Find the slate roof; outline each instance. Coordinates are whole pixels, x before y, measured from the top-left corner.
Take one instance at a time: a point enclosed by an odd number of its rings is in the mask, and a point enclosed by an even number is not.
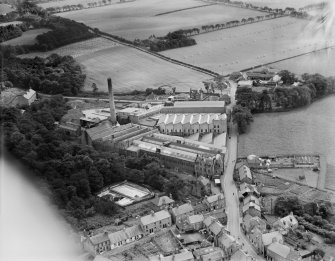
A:
[[[128,238],[136,237],[136,236],[140,235],[144,234],[143,233],[142,229],[140,225],[134,225],[134,226],[126,228],[125,231],[126,234]]]
[[[202,222],[204,221],[204,219],[203,215],[191,215],[193,216],[189,216],[188,219],[190,224],[192,224]]]
[[[276,254],[286,259],[289,255],[291,250],[290,247],[287,246],[279,243],[280,242],[273,242],[275,243],[271,243],[268,248],[268,251],[271,251]]]
[[[164,210],[162,210],[158,212],[153,213],[155,214],[150,214],[146,216],[141,217],[141,222],[143,225],[147,225],[158,221],[166,219],[171,217],[168,211]]]
[[[272,231],[274,232],[267,233],[262,235],[262,237],[263,245],[266,246],[270,245],[272,242],[273,238],[276,238],[276,241],[279,242],[280,240],[283,241],[283,236],[277,231]]]
[[[217,219],[216,218],[211,216],[209,216],[204,219],[204,223],[206,227],[209,227],[212,223],[213,222]]]
[[[174,200],[167,196],[161,196],[163,197],[155,198],[153,202],[154,202],[154,204],[158,206],[162,206],[167,204],[174,203]]]
[[[124,241],[128,239],[127,235],[124,230],[122,230],[112,233],[111,232],[108,236],[111,243],[112,244],[116,244],[116,243]]]
[[[232,246],[232,244],[236,241],[234,237],[225,233],[224,233],[220,236],[219,241],[226,249]]]
[[[209,229],[215,236],[216,234],[216,236],[220,234],[220,233],[224,228],[224,226],[218,221],[213,222],[209,227]]]
[[[212,203],[217,201],[222,200],[224,199],[224,195],[221,193],[218,194],[209,196],[206,198],[205,197],[205,201],[209,202],[207,203]]]
[[[240,180],[244,180],[242,179],[246,178],[252,179],[252,177],[251,173],[250,168],[245,165],[243,165],[243,166],[239,168],[239,174]]]
[[[180,206],[173,208],[172,211],[175,216],[183,215],[184,214],[194,211],[194,209],[192,205],[188,203],[184,204]]]
[[[93,245],[96,245],[104,242],[109,241],[108,233],[106,232],[102,232],[104,233],[100,233],[91,237],[90,238],[91,241]]]

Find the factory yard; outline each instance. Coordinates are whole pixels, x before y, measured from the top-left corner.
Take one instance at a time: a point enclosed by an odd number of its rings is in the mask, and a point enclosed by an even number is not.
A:
[[[269,63],[325,47],[326,39],[314,37],[312,27],[308,21],[287,17],[274,19],[261,22],[208,33],[200,35],[194,37],[198,44],[194,46],[168,50],[161,53],[164,55],[191,64],[215,71],[216,72],[226,74],[255,66]],[[335,44],[334,39],[327,39],[329,45]]]
[[[146,39],[151,35],[162,36],[172,31],[189,28],[200,27],[203,25],[221,23],[227,22],[233,20],[240,20],[244,18],[254,17],[265,14],[257,11],[256,11],[220,5],[210,5],[181,11],[158,16],[154,16],[161,13],[169,12],[192,7],[201,6],[205,4],[203,1],[193,0],[171,0],[167,1],[163,0],[135,0],[137,1],[116,5],[112,5],[101,8],[94,8],[78,11],[67,12],[59,14],[60,16],[84,23],[91,27],[100,29],[101,31],[117,35],[130,40],[139,39]]]
[[[11,46],[20,45],[32,45],[36,43],[37,43],[36,36],[37,36],[46,32],[50,31],[50,29],[42,28],[40,29],[29,30],[27,31],[22,33],[22,36],[6,41],[0,44],[7,45],[13,45]]]

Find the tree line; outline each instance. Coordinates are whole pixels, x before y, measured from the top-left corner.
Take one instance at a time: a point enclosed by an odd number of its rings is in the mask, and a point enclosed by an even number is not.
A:
[[[37,91],[48,94],[62,94],[70,96],[77,95],[84,84],[86,76],[82,73],[80,65],[70,56],[60,56],[56,54],[53,54],[46,58],[34,57],[36,58],[25,58],[23,59],[11,56],[4,59],[4,79],[0,79],[3,81],[9,82],[16,87],[24,89],[31,88]]]
[[[16,38],[21,36],[23,32],[27,30],[27,27],[23,24],[16,24],[18,25],[12,24],[8,24],[10,25],[0,27],[0,43],[6,41]]]
[[[61,96],[56,96],[51,99],[35,102],[29,107],[25,107],[23,115],[18,108],[0,108],[0,122],[5,145],[9,152],[17,158],[32,171],[34,176],[45,181],[52,193],[52,200],[64,213],[72,223],[76,223],[83,219],[96,213],[111,215],[117,214],[120,208],[111,201],[107,201],[97,197],[96,194],[104,187],[117,182],[128,180],[138,184],[146,184],[155,189],[171,194],[175,200],[181,200],[191,193],[192,183],[188,181],[183,181],[163,168],[159,160],[145,155],[140,158],[134,158],[121,155],[99,149],[99,144],[95,144],[95,148],[79,144],[76,140],[72,140],[55,126],[55,121],[59,121],[68,109]]]

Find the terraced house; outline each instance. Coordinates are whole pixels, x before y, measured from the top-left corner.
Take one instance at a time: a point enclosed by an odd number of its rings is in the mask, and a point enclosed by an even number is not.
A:
[[[147,235],[156,232],[160,230],[171,226],[172,225],[172,221],[170,213],[166,210],[162,210],[158,212],[153,212],[149,215],[142,217],[141,218],[141,226],[143,230],[145,235]]]

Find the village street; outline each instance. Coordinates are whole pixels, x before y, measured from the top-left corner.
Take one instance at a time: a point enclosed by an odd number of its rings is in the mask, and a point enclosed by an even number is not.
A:
[[[255,260],[266,260],[262,257],[257,255],[257,254],[249,242],[241,231],[240,224],[242,218],[240,215],[239,204],[238,191],[234,182],[233,177],[234,169],[237,157],[237,138],[238,132],[236,124],[233,124],[232,119],[229,123],[229,128],[230,132],[227,144],[228,158],[227,164],[225,169],[224,174],[221,178],[222,189],[224,193],[226,201],[226,210],[228,222],[227,223],[227,228],[230,233],[237,238],[242,245],[242,249],[247,251]],[[232,98],[231,109],[235,104],[235,100],[236,84],[231,82],[231,100]]]

